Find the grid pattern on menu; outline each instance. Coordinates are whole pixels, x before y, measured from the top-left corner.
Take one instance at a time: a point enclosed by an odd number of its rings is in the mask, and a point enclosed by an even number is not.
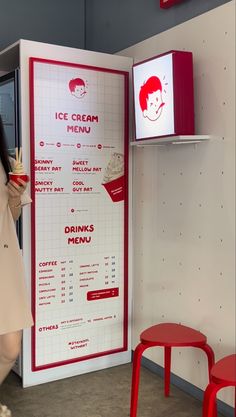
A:
[[[109,169],[117,169],[117,157],[119,164],[124,156],[124,76],[107,72],[36,62],[34,80],[35,166],[35,199],[36,221],[35,228],[36,250],[36,324],[35,328],[36,346],[36,366],[58,362],[123,348],[124,338],[124,200],[114,202],[110,192],[103,183]],[[77,98],[69,89],[69,81],[75,79],[82,80]]]
[[[75,142],[80,141],[83,143],[87,141],[87,137],[86,133],[68,132],[66,127],[79,125],[82,127],[90,128],[89,135],[89,139],[98,143],[102,142],[109,145],[117,141],[120,142],[120,136],[124,134],[120,127],[124,117],[124,76],[119,74],[95,71],[82,68],[57,66],[48,64],[35,63],[35,80],[34,87],[37,92],[34,99],[37,110],[37,118],[35,118],[35,127],[40,130],[41,137],[49,139],[53,141],[58,139]],[[83,97],[79,98],[70,93],[69,82],[74,79],[79,79],[86,84],[84,88],[85,93]],[[91,125],[86,121],[76,120],[78,115],[83,115],[98,116],[98,122],[94,121]],[[56,113],[58,117],[56,120]]]
[[[107,313],[109,306],[104,306],[104,302],[100,300],[99,305],[91,306],[91,312],[83,314],[82,321],[71,326],[65,331],[56,330],[48,331],[47,337],[45,337],[44,330],[47,314],[42,315],[41,319],[38,325],[37,346],[38,350],[37,359],[37,366],[45,364],[45,358],[51,358],[52,363],[63,360],[68,360],[83,356],[96,354],[98,352],[108,351],[122,347],[123,337],[123,316],[118,316],[119,304],[109,301],[110,306],[109,315]],[[53,310],[51,316],[51,323],[58,324],[60,329],[61,318],[59,312]],[[106,322],[102,321],[98,321],[95,328],[91,319],[93,315],[96,317],[107,317]],[[74,317],[74,312],[72,308],[67,312],[68,321]],[[89,324],[85,323],[90,320]]]
[[[53,258],[58,255],[61,257],[69,255],[86,254],[88,253],[97,255],[108,252],[117,251],[122,255],[123,251],[123,245],[124,237],[121,233],[124,223],[123,214],[120,207],[116,207],[112,213],[106,208],[102,209],[96,208],[96,202],[91,197],[91,211],[88,203],[88,212],[79,214],[70,213],[70,207],[66,204],[64,207],[60,202],[60,198],[57,196],[51,197],[42,196],[36,199],[38,208],[37,213],[36,233],[37,239],[37,249],[43,257],[49,257]],[[89,226],[93,225],[93,232],[83,232],[71,233],[67,231],[73,227]],[[80,237],[85,237],[89,242],[79,244],[69,243],[69,239],[77,238]],[[45,201],[47,197],[47,204],[51,203],[49,207],[45,207]],[[65,215],[63,209],[68,212]],[[76,203],[79,204],[79,197]],[[42,210],[39,208],[42,203]]]

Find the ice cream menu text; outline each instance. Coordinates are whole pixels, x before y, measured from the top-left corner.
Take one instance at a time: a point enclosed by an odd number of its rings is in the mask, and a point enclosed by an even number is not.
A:
[[[32,164],[31,179],[33,192],[32,217],[32,279],[33,309],[35,324],[33,331],[33,353],[32,370],[38,370],[126,350],[127,346],[127,181],[128,174],[127,139],[128,132],[127,119],[127,84],[128,76],[126,72],[30,58],[31,97],[31,130]]]

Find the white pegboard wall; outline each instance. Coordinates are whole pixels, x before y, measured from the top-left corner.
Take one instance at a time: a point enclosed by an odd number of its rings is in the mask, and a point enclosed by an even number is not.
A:
[[[141,331],[147,327],[159,322],[180,322],[200,330],[205,334],[218,359],[235,351],[235,91],[235,1],[231,1],[222,6],[127,49],[120,54],[134,57],[135,63],[173,49],[193,51],[194,60],[195,111],[196,134],[214,135],[213,139],[202,144],[138,148],[134,147],[134,186],[133,190],[134,224],[134,292],[133,349],[136,345]],[[173,349],[172,372],[203,390],[207,383],[207,367],[205,355],[198,349]],[[148,350],[147,356],[159,364],[163,365],[163,350],[158,348]],[[233,390],[224,390],[218,396],[229,405],[233,405]]]

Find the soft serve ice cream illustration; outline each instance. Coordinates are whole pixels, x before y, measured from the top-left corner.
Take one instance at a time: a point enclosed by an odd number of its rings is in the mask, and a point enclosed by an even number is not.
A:
[[[24,165],[23,167],[22,158],[22,147],[18,152],[18,148],[16,148],[16,159],[13,164],[12,170],[13,171],[9,173],[9,176],[10,180],[14,181],[16,184],[21,185],[19,181],[18,183],[18,179],[22,179],[23,181],[28,182],[29,180],[29,178],[27,174],[25,174]]]
[[[124,200],[124,155],[121,153],[114,152],[111,156],[106,168],[105,171],[102,185],[104,186],[111,198],[113,202],[116,202]]]

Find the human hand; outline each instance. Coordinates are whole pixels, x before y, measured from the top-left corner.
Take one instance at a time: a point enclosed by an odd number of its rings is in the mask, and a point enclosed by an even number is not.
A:
[[[11,180],[7,183],[7,187],[9,196],[9,203],[10,207],[16,207],[20,206],[21,200],[21,196],[24,192],[26,189],[27,183],[24,181],[20,179],[18,179],[18,183],[19,181],[20,185]]]

